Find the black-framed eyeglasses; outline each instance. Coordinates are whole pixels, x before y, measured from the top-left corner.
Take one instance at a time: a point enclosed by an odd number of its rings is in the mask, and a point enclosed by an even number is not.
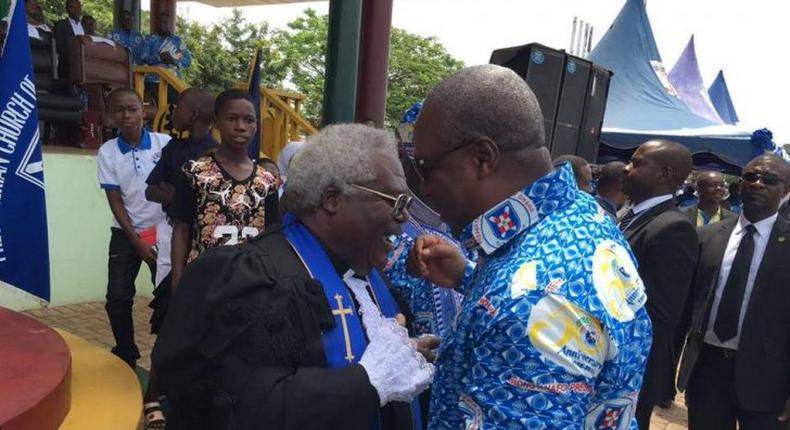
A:
[[[405,221],[407,211],[411,205],[413,200],[412,196],[405,194],[401,194],[394,196],[360,185],[351,183],[350,186],[377,196],[391,203],[393,209],[392,212],[392,217],[398,221]]]
[[[760,180],[763,184],[771,186],[776,185],[781,182],[785,182],[785,180],[775,174],[771,173],[765,173],[751,172],[752,171],[743,173],[742,178],[745,181],[751,183],[755,183]]]
[[[700,188],[705,188],[722,189],[722,190],[726,189],[726,184],[724,183],[720,183],[704,181],[701,181],[697,182],[697,187]]]
[[[454,152],[470,146],[478,140],[476,139],[471,139],[458,146],[441,151],[426,157],[417,157],[409,156],[409,159],[415,172],[421,181],[425,181],[429,175],[431,167],[435,165],[444,158]]]

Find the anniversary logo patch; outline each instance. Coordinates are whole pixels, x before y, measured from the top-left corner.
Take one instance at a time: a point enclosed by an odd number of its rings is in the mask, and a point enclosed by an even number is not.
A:
[[[632,320],[636,312],[643,307],[647,299],[642,281],[634,263],[627,250],[622,246],[611,240],[606,240],[597,245],[593,258],[593,282],[597,293],[606,311],[619,321],[623,322]]]
[[[591,378],[597,376],[606,360],[615,356],[617,352],[616,345],[611,341],[599,322],[592,316],[560,295],[549,294],[538,302],[533,308],[528,321],[528,330],[530,341],[541,353],[544,358],[564,368],[569,372]]]

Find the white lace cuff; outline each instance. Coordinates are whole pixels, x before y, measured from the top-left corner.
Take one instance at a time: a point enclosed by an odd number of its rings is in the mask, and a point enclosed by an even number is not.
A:
[[[367,282],[351,277],[345,281],[354,294],[357,300],[369,343],[360,361],[367,373],[371,384],[378,392],[381,406],[393,401],[410,401],[429,386],[432,380],[434,368],[416,349],[414,342],[408,336],[408,332],[393,319],[383,317],[367,291]]]

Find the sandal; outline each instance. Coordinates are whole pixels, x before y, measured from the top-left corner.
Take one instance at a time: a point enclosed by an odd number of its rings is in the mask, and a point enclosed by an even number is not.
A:
[[[164,430],[166,425],[166,420],[159,402],[150,402],[143,405],[144,418],[145,422],[145,430]]]

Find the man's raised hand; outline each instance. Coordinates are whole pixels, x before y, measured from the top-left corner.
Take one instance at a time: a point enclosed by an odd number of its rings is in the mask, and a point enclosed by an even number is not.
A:
[[[451,288],[457,287],[463,277],[466,265],[466,259],[456,247],[439,237],[430,235],[424,235],[417,238],[414,245],[410,251],[406,269],[413,275],[422,277],[442,287]]]

